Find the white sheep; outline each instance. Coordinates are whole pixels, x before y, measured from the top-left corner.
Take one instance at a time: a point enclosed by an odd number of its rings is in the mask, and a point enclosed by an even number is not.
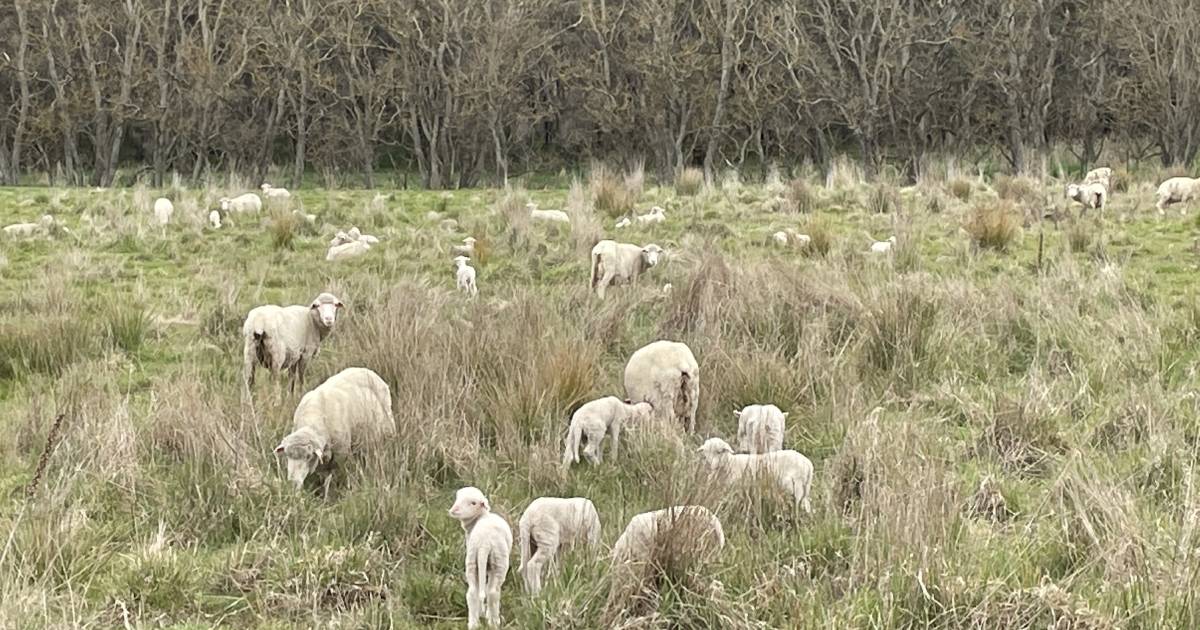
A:
[[[1172,177],[1161,183],[1156,192],[1157,200],[1156,204],[1159,214],[1163,214],[1166,206],[1176,203],[1186,203],[1200,197],[1200,179],[1185,177]],[[1186,214],[1186,208],[1180,212]]]
[[[370,245],[378,244],[380,239],[372,235],[362,233],[357,226],[352,226],[350,230],[346,233],[350,240],[357,241]]]
[[[733,482],[749,477],[764,475],[770,477],[775,484],[793,497],[795,505],[803,508],[805,512],[811,512],[811,505],[809,497],[813,474],[813,465],[808,458],[793,450],[780,450],[762,454],[735,454],[732,447],[722,439],[713,437],[696,450],[702,454],[713,473],[719,474],[723,480]]]
[[[352,367],[333,375],[301,398],[293,415],[293,431],[283,438],[275,450],[276,455],[286,456],[289,479],[299,490],[308,476],[320,468],[327,469],[334,459],[348,456],[351,452],[383,436],[395,435],[396,430],[389,387],[376,373],[366,368]]]
[[[353,241],[345,231],[339,230],[329,242],[330,247],[334,247],[348,243]]]
[[[163,196],[154,201],[153,208],[153,213],[157,223],[160,225],[167,225],[169,222],[174,211],[173,205],[171,201]]]
[[[501,589],[507,575],[512,547],[512,531],[505,519],[491,512],[490,503],[481,491],[474,487],[466,487],[457,491],[455,501],[448,514],[459,521],[465,533],[465,577],[467,584],[468,628],[478,628],[482,610],[486,604],[486,618],[490,627],[500,627],[500,618]]]
[[[269,199],[287,199],[291,197],[290,193],[287,189],[274,187],[267,183],[263,183],[260,188],[262,189],[263,196]]]
[[[593,464],[599,464],[602,459],[602,441],[606,435],[612,436],[611,458],[615,460],[619,450],[620,433],[625,423],[648,420],[653,412],[653,405],[645,400],[636,403],[613,396],[609,396],[585,403],[572,415],[565,443],[563,458],[563,465],[579,462],[579,447],[585,437],[587,442],[584,448],[584,456]]]
[[[209,212],[208,219],[210,224],[213,229],[220,229],[222,225],[220,211],[214,209]]]
[[[1073,183],[1068,185],[1065,194],[1067,198],[1075,201],[1083,205],[1085,213],[1088,208],[1102,211],[1106,205],[1107,193],[1106,188],[1103,184],[1097,183],[1093,183],[1075,184]]]
[[[579,497],[572,498],[542,497],[532,501],[518,521],[518,543],[520,555],[520,573],[528,593],[535,596],[541,591],[543,567],[553,572],[559,552],[572,547],[586,545],[593,548],[600,543],[601,524],[597,510],[590,499]]]
[[[262,210],[262,200],[256,193],[246,193],[233,198],[221,198],[219,201],[221,210],[226,213],[232,212],[239,213],[256,213]]]
[[[1084,184],[1091,184],[1096,183],[1102,185],[1107,193],[1111,188],[1112,168],[1102,167],[1087,172],[1083,181]]]
[[[636,280],[642,273],[658,264],[664,250],[654,244],[643,246],[606,240],[602,240],[595,245],[591,252],[591,268],[590,287],[595,290],[599,298],[604,299],[607,287],[617,285],[630,283]]]
[[[456,245],[451,247],[451,254],[456,257],[460,256],[473,257],[475,254],[475,243],[478,241],[473,237],[469,236],[463,239],[463,245]]]
[[[811,241],[811,237],[806,234],[801,234],[790,228],[784,230],[775,232],[772,237],[776,244],[783,246],[791,245],[795,247],[806,247]]]
[[[870,252],[876,254],[889,254],[892,252],[893,248],[897,241],[895,236],[891,236],[886,240],[873,242],[870,248]]]
[[[317,217],[313,214],[304,213],[297,209],[292,211],[293,216],[295,216],[309,225],[315,225]]]
[[[457,288],[472,298],[476,297],[478,294],[476,283],[476,270],[468,264],[470,259],[464,256],[459,256],[454,259],[456,267],[456,282]]]
[[[639,562],[647,562],[653,559],[655,550],[672,544],[680,546],[690,554],[703,557],[723,548],[726,541],[720,519],[707,508],[697,505],[683,505],[639,514],[632,518],[612,548],[613,564],[622,565]]]
[[[665,211],[664,209],[658,206],[653,206],[649,214],[636,216],[635,221],[639,224],[644,225],[661,223],[666,220]]]
[[[615,229],[621,229],[629,226],[632,224],[631,220],[627,217],[622,217],[615,225]]]
[[[320,344],[334,328],[337,311],[345,306],[334,294],[321,293],[308,306],[298,305],[285,306],[269,305],[258,306],[248,313],[242,331],[244,340],[243,391],[247,401],[254,383],[255,371],[258,366],[266,367],[276,379],[280,371],[289,370],[289,389],[293,392],[302,387],[307,363],[318,354]]]
[[[683,426],[689,433],[694,432],[696,415],[699,399],[700,376],[698,365],[691,350],[683,343],[661,340],[650,343],[632,354],[624,370],[624,384],[627,398],[634,401],[645,401],[651,404],[657,417]]]
[[[772,234],[772,238],[775,242],[777,244],[781,246],[786,246],[789,242],[789,235],[784,231],[778,231]]]
[[[371,246],[364,242],[357,240],[330,247],[327,252],[325,260],[331,262],[346,260],[364,255],[370,250]]]
[[[763,405],[748,405],[740,411],[733,411],[738,421],[737,438],[740,450],[753,454],[764,453],[781,450],[783,446],[783,440],[787,414],[773,404]]]
[[[49,234],[55,223],[54,218],[50,215],[44,215],[40,218],[38,223],[24,223],[12,224],[4,227],[3,230],[6,236],[16,238],[29,237],[41,232]]]
[[[566,223],[570,223],[570,218],[563,210],[540,210],[535,202],[530,201],[526,203],[526,208],[530,214],[530,219],[536,221],[542,221]]]

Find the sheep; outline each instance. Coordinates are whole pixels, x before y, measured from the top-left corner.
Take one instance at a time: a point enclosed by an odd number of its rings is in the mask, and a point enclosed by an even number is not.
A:
[[[714,437],[707,440],[697,451],[701,453],[713,473],[719,473],[724,480],[735,481],[762,473],[769,475],[778,486],[793,497],[795,506],[803,508],[805,512],[811,512],[811,505],[809,497],[813,474],[813,465],[808,458],[793,450],[780,450],[762,454],[735,454],[731,446],[723,439]]]
[[[486,605],[486,618],[490,627],[500,627],[500,599],[501,589],[507,575],[512,547],[512,531],[505,519],[491,512],[490,503],[481,491],[474,487],[466,487],[457,491],[454,504],[449,511],[449,515],[459,521],[465,533],[465,577],[467,584],[468,628],[477,628],[483,607]]]
[[[1067,186],[1065,196],[1083,205],[1083,213],[1089,208],[1097,209],[1102,212],[1106,204],[1107,194],[1105,186],[1099,183],[1093,183],[1075,184],[1073,183]]]
[[[43,232],[48,235],[56,223],[54,219],[51,215],[44,215],[40,218],[38,223],[24,223],[12,224],[4,227],[3,230],[6,236],[14,238],[29,237],[39,232]]]
[[[396,431],[389,386],[374,372],[365,368],[351,367],[337,373],[303,396],[300,400],[293,415],[293,429],[274,450],[277,456],[286,456],[288,477],[297,489],[301,489],[306,478],[320,468],[328,469],[334,459],[348,456],[352,451],[381,437],[395,435]]]
[[[208,218],[210,224],[213,229],[220,229],[222,225],[221,220],[221,216],[219,211],[215,209],[210,211]]]
[[[351,239],[345,231],[341,231],[339,230],[329,242],[330,247],[334,247],[352,242],[355,239]]]
[[[304,213],[297,209],[292,211],[293,216],[297,217],[309,225],[315,225],[317,217],[313,214]]]
[[[622,217],[615,225],[615,229],[621,229],[629,226],[632,224],[631,220],[627,217]]]
[[[1173,177],[1162,182],[1158,188],[1156,194],[1157,199],[1156,206],[1160,215],[1164,213],[1165,206],[1175,203],[1185,203],[1200,197],[1200,179],[1185,177]],[[1186,208],[1180,212],[1186,214]]]
[[[614,564],[619,565],[648,561],[654,557],[654,551],[662,546],[673,543],[687,547],[686,552],[703,557],[724,547],[725,538],[720,520],[708,508],[697,505],[683,505],[639,514],[632,518],[612,548],[612,557]]]
[[[874,241],[870,248],[870,252],[874,254],[891,254],[896,241],[896,236],[892,236],[884,241]]]
[[[595,245],[591,252],[591,270],[590,285],[600,299],[605,299],[607,286],[631,283],[642,273],[658,264],[663,250],[655,244],[641,246],[609,240],[602,240]]]
[[[451,247],[451,252],[454,257],[464,256],[469,258],[475,256],[475,243],[478,241],[473,237],[469,236],[463,239],[463,245],[456,245]]]
[[[549,567],[553,572],[558,552],[577,545],[597,546],[600,542],[601,524],[597,510],[590,499],[579,497],[572,498],[540,497],[531,502],[522,515],[518,524],[518,541],[520,557],[519,573],[522,577],[527,593],[535,596],[541,591],[543,567]]]
[[[325,260],[331,262],[346,260],[366,254],[369,250],[371,246],[364,242],[356,240],[339,245],[333,246],[328,249]]]
[[[332,248],[351,243],[358,242],[368,245],[373,245],[379,243],[379,239],[372,235],[362,234],[358,227],[354,226],[347,231],[338,231],[335,236],[329,243]]]
[[[782,246],[806,247],[811,241],[811,237],[806,234],[801,234],[790,228],[776,232],[771,236],[775,243]]]
[[[537,221],[545,221],[563,223],[570,223],[570,218],[564,211],[558,210],[539,210],[535,209],[530,212],[530,219]]]
[[[157,198],[153,205],[153,211],[156,221],[159,225],[164,225],[168,224],[174,211],[173,205],[171,201],[164,197]]]
[[[476,270],[468,264],[470,259],[464,256],[459,256],[454,259],[456,267],[456,282],[457,288],[465,293],[472,298],[476,297],[478,294],[476,283]]]
[[[771,235],[776,244],[783,246],[788,245],[789,241],[789,236],[786,232],[782,231],[778,231]]]
[[[251,193],[247,193],[233,198],[221,198],[219,201],[221,211],[227,213],[231,212],[240,213],[256,213],[262,210],[262,200],[257,194]]]
[[[291,197],[290,193],[287,189],[274,187],[267,183],[263,183],[260,187],[264,196],[268,199],[287,199]]]
[[[1082,184],[1101,184],[1104,188],[1106,192],[1111,189],[1112,168],[1102,167],[1087,172]]]
[[[579,448],[583,438],[587,438],[587,444],[584,448],[584,455],[591,464],[599,464],[602,459],[602,441],[607,434],[612,437],[611,458],[615,460],[618,454],[621,429],[626,422],[641,422],[649,419],[654,408],[652,403],[644,401],[634,403],[628,400],[623,401],[614,395],[584,403],[571,417],[563,455],[563,464],[579,463]]]
[[[635,401],[645,401],[651,404],[657,417],[674,421],[684,426],[689,434],[694,432],[699,397],[700,377],[698,365],[692,352],[684,343],[661,340],[650,343],[632,354],[624,370],[624,383],[627,399]]]
[[[763,405],[748,405],[740,411],[733,411],[738,421],[737,438],[740,450],[753,454],[758,454],[782,450],[785,423],[788,415],[773,404]]]
[[[639,224],[644,225],[661,223],[666,220],[665,211],[664,209],[658,206],[653,206],[651,210],[648,214],[635,217],[635,221]]]
[[[243,390],[245,399],[249,400],[254,381],[256,367],[261,366],[269,370],[276,378],[281,370],[289,370],[289,390],[293,392],[302,387],[307,363],[318,354],[320,344],[334,328],[338,310],[344,308],[343,302],[331,293],[322,292],[308,306],[298,305],[285,306],[269,305],[258,306],[248,313],[242,329],[244,341]]]

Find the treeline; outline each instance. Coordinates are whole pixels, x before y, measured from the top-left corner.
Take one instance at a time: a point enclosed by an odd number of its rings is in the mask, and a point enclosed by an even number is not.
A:
[[[0,7],[0,180],[12,184],[24,172],[50,172],[56,183],[110,185],[120,164],[142,164],[157,184],[174,171],[197,178],[218,170],[262,179],[270,165],[287,164],[294,187],[306,169],[359,174],[372,187],[374,168],[411,168],[432,188],[505,180],[511,170],[571,165],[586,160],[640,158],[660,174],[699,164],[710,174],[720,166],[806,160],[825,165],[836,153],[852,153],[870,174],[888,162],[915,176],[930,156],[986,148],[1000,152],[1015,172],[1038,168],[1050,145],[1068,145],[1082,163],[1091,164],[1108,143],[1117,143],[1137,159],[1160,158],[1165,165],[1191,164],[1200,146],[1200,11],[1191,0],[95,0],[10,0]]]

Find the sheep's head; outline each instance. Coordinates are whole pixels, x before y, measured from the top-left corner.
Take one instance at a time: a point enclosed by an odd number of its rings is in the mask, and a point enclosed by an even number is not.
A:
[[[642,257],[647,267],[653,267],[657,265],[663,253],[663,250],[655,244],[649,244],[642,248]]]
[[[894,245],[897,241],[897,237],[893,235],[886,240]]]
[[[260,186],[261,190],[265,193],[269,191],[272,187],[269,183],[264,183]]]
[[[325,328],[333,328],[336,318],[337,310],[344,307],[342,301],[332,294],[328,293],[322,293],[310,304],[310,309],[314,315]]]
[[[359,240],[362,234],[360,230],[354,225],[347,233],[351,240]]]
[[[721,458],[734,452],[732,447],[723,439],[714,437],[707,440],[697,451],[701,453],[710,464],[716,464]]]
[[[43,215],[40,219],[41,226],[45,228],[49,228],[53,227],[54,223],[54,218],[50,215]]]
[[[465,238],[464,237],[463,241],[465,245],[469,246],[473,246],[477,241],[478,240],[473,237],[469,236]]]
[[[1069,184],[1066,189],[1066,197],[1070,199],[1076,199],[1080,196],[1081,192],[1081,187],[1077,184]]]
[[[615,225],[616,228],[623,228],[631,225],[631,221],[628,217],[624,217],[618,221]]]
[[[633,402],[632,400],[627,399],[623,402],[630,407],[629,412],[629,419],[635,421],[647,421],[653,416],[654,408],[653,404],[648,401]]]
[[[468,257],[460,255],[454,258],[453,261],[455,263],[456,267],[460,268],[466,266],[470,259]]]
[[[219,201],[220,209],[225,212],[229,212],[231,208],[231,200],[228,198],[221,198]]]
[[[656,206],[652,206],[650,214],[665,217],[665,211],[662,207]]]
[[[478,488],[472,487],[464,487],[456,492],[455,501],[447,513],[458,521],[468,522],[474,521],[490,511],[490,502]]]
[[[326,464],[332,459],[332,450],[327,442],[308,429],[303,428],[284,437],[274,451],[277,456],[285,456],[287,460],[287,470],[288,478],[297,489],[301,488],[306,478],[321,465]]]

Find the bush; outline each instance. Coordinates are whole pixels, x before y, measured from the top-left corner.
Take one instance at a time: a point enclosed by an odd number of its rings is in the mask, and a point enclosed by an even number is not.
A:
[[[788,212],[795,213],[812,213],[816,208],[817,199],[807,181],[801,177],[796,177],[788,182],[785,192],[785,207]]]
[[[273,246],[277,250],[285,249],[290,250],[294,248],[294,240],[304,220],[303,218],[289,211],[282,209],[276,209],[271,212],[270,225],[269,229]]]
[[[900,209],[901,205],[901,201],[899,192],[893,185],[882,183],[871,188],[868,194],[866,202],[866,210],[871,213],[879,214],[888,213],[893,213]]]
[[[630,214],[639,198],[640,194],[641,179],[632,175],[623,179],[600,163],[592,166],[589,181],[589,188],[595,210],[613,219]]]
[[[823,221],[814,220],[807,223],[802,229],[802,233],[807,234],[811,239],[807,247],[802,249],[803,254],[811,257],[815,256],[824,257],[831,251],[833,243],[833,234],[828,224]]]
[[[1000,175],[996,177],[995,186],[998,196],[1002,199],[1008,200],[1028,208],[1040,208],[1044,200],[1040,185],[1035,181],[1026,177],[1013,177],[1005,175]]]
[[[695,168],[686,168],[676,174],[675,185],[676,192],[681,196],[694,196],[700,192],[704,184],[704,175],[702,170]]]
[[[949,193],[959,200],[964,202],[970,199],[972,191],[972,185],[970,181],[964,178],[957,178],[948,183]]]
[[[974,245],[979,248],[1006,251],[1018,236],[1021,225],[1021,216],[1010,201],[1001,200],[994,202],[986,202],[976,205],[972,210],[965,227]]]
[[[939,191],[932,191],[925,197],[925,206],[927,211],[932,214],[942,214],[945,210],[946,204],[946,200],[943,194]]]

